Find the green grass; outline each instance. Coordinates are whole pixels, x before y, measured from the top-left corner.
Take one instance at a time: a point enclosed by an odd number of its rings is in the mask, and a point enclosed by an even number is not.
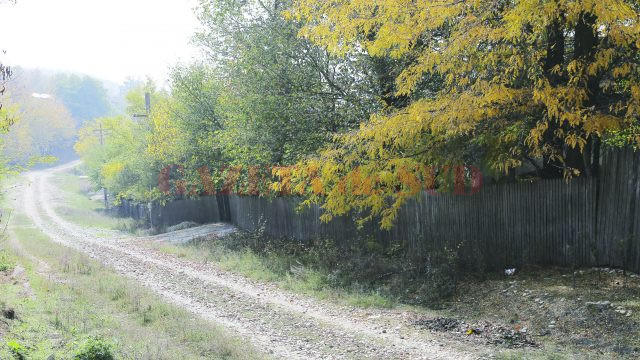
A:
[[[201,261],[213,262],[222,269],[243,275],[258,281],[278,284],[282,288],[297,293],[308,295],[321,300],[330,300],[347,305],[365,308],[390,308],[400,305],[396,300],[371,290],[361,289],[338,289],[331,285],[328,278],[330,274],[304,267],[297,267],[295,271],[289,271],[288,264],[293,260],[274,254],[267,256],[261,256],[248,249],[240,251],[233,251],[222,246],[200,245],[178,245],[153,243],[149,245],[159,251],[180,257]]]
[[[15,214],[10,227],[10,235],[20,244],[19,248],[12,247],[5,250],[7,264],[16,264],[25,268],[24,274],[18,279],[0,278],[0,309],[15,309],[17,320],[0,319],[0,359],[14,359],[21,353],[28,359],[46,359],[53,355],[57,359],[70,359],[93,340],[112,344],[116,359],[264,359],[263,355],[240,339],[226,333],[225,329],[198,318],[185,310],[168,304],[146,289],[106,268],[84,255],[54,243],[42,233],[22,214]],[[43,260],[47,266],[35,261],[33,257]]]
[[[173,255],[179,258],[191,257],[195,257],[195,254],[191,254],[193,253],[188,249],[183,247],[172,246],[167,244],[159,244],[157,248],[160,251],[167,254]]]
[[[238,252],[225,252],[224,248],[217,251],[225,253],[219,257],[211,256],[210,259],[214,261],[223,269],[234,272],[237,272],[256,280],[268,282],[283,280],[282,276],[271,270],[259,256],[249,250]]]
[[[57,187],[62,190],[61,198],[61,202],[57,205],[56,210],[64,219],[78,224],[82,226],[112,230],[117,230],[134,228],[132,219],[122,219],[111,216],[106,213],[103,200],[92,200],[90,197],[94,192],[90,183],[87,179],[80,177],[74,169],[64,172],[56,173],[52,178],[52,182]]]
[[[558,360],[573,359],[573,358],[558,352],[562,350],[532,352],[530,351],[517,351],[513,350],[509,351],[504,351],[497,354],[495,358],[497,360]],[[585,357],[588,359],[591,357]]]
[[[10,259],[9,254],[5,251],[1,249],[0,250],[0,272],[8,271],[12,269],[13,269],[14,265],[13,261]]]

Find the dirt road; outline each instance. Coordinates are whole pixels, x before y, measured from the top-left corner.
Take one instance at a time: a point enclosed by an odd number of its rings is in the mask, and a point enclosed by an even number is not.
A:
[[[380,359],[477,359],[474,349],[461,350],[458,344],[447,343],[411,326],[411,315],[394,310],[369,310],[344,307],[284,292],[274,286],[256,283],[240,276],[217,269],[214,264],[198,263],[155,251],[142,245],[141,240],[119,232],[83,228],[60,217],[55,210],[59,192],[49,180],[53,174],[77,166],[77,162],[51,169],[27,174],[30,185],[23,187],[19,194],[17,203],[38,228],[54,241],[84,253],[105,265],[151,289],[169,302],[184,308],[201,317],[219,324],[276,358],[297,359],[340,359],[347,358]]]

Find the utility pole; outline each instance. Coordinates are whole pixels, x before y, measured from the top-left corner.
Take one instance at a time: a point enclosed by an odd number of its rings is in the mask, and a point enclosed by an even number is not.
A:
[[[131,116],[135,119],[136,118],[149,118],[151,110],[151,95],[149,92],[145,92],[145,114],[134,114]]]
[[[94,132],[98,133],[101,147],[105,146],[104,145],[104,134],[106,131],[103,127],[102,123],[99,124],[99,128],[98,130],[94,130]],[[107,189],[103,186],[102,188],[103,192],[103,196],[105,209],[109,209]]]

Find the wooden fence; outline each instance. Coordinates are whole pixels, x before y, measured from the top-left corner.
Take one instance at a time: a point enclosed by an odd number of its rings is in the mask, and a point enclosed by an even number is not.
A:
[[[478,194],[469,196],[440,195],[436,196],[425,193],[405,205],[401,210],[394,228],[385,232],[374,223],[369,223],[359,230],[350,217],[339,217],[326,224],[319,220],[321,209],[317,207],[308,208],[301,212],[297,211],[300,199],[293,197],[283,197],[271,199],[254,196],[212,196],[189,200],[180,200],[162,206],[152,205],[133,205],[125,201],[120,209],[123,215],[150,220],[152,224],[172,225],[187,220],[202,223],[224,221],[246,230],[262,229],[267,235],[305,240],[321,237],[333,239],[339,243],[370,235],[386,243],[401,242],[414,256],[423,256],[433,249],[456,248],[465,261],[489,268],[498,268],[528,265],[593,266],[613,266],[640,272],[640,196],[639,192],[640,154],[628,149],[607,153],[602,156],[599,178],[580,178],[567,182],[561,179],[485,186]]]

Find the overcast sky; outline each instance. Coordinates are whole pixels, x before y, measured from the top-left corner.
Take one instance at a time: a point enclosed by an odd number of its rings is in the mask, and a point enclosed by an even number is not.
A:
[[[189,44],[192,35],[199,26],[192,9],[196,4],[196,0],[17,0],[16,5],[0,4],[0,49],[8,51],[2,60],[10,65],[75,71],[117,82],[130,75],[140,77],[148,75],[161,82],[165,80],[168,67],[180,60],[187,61],[197,55],[197,50]]]

